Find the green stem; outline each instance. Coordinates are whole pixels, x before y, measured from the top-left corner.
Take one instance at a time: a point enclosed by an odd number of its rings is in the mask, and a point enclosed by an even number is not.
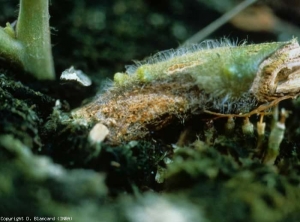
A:
[[[18,20],[17,27],[17,32],[16,37],[19,42],[21,42],[24,48],[24,55],[22,60],[25,70],[29,72],[39,79],[54,79],[55,77],[53,61],[52,56],[50,35],[49,22],[49,11],[48,13],[49,1],[47,0],[20,0],[20,7]]]
[[[23,51],[23,45],[18,41],[5,32],[3,28],[0,28],[0,56],[4,57],[8,59],[17,63],[22,67],[24,67],[23,62],[22,62],[24,54]]]

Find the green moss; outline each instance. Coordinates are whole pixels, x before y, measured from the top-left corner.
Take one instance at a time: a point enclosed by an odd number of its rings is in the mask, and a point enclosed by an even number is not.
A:
[[[43,118],[51,112],[51,108],[54,103],[53,99],[47,96],[33,90],[23,85],[19,82],[16,82],[11,79],[7,78],[2,74],[0,77],[0,83],[2,86],[0,89],[0,96],[1,100],[0,113],[1,118],[0,121],[0,130],[1,134],[10,134],[14,135],[22,141],[28,146],[32,148],[37,148],[41,146],[41,142],[39,134],[39,128],[42,122],[41,118]]]

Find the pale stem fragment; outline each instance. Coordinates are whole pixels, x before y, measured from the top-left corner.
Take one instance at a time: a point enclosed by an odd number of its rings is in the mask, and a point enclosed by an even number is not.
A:
[[[252,123],[250,122],[249,117],[246,117],[244,120],[243,126],[242,127],[242,131],[244,135],[248,135],[249,136],[253,135],[254,131],[254,127]]]
[[[262,114],[260,115],[260,119],[257,123],[257,130],[258,138],[257,145],[252,156],[252,158],[258,157],[256,158],[261,158],[263,153],[263,145],[265,133],[265,130],[266,124],[263,120],[264,115]]]
[[[219,18],[214,21],[204,28],[195,34],[183,43],[182,45],[184,45],[196,43],[201,41],[211,34],[219,28],[225,24],[231,19],[245,9],[257,1],[258,0],[245,0],[236,6],[236,7],[225,13]]]
[[[272,129],[270,134],[268,144],[268,148],[265,155],[263,159],[263,163],[267,165],[274,165],[276,159],[279,153],[280,149],[280,145],[284,137],[285,128],[285,121],[288,116],[288,112],[285,110],[283,109],[281,110],[280,119],[275,125]]]
[[[225,125],[225,131],[227,135],[230,135],[233,131],[235,127],[235,121],[233,117],[228,117],[227,121]]]

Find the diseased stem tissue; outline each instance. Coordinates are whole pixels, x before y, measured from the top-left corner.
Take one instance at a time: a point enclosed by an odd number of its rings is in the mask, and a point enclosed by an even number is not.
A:
[[[125,73],[115,73],[113,84],[96,97],[94,101],[73,112],[73,117],[82,118],[89,122],[99,122],[107,127],[110,131],[107,139],[112,143],[117,144],[121,142],[139,139],[143,138],[152,131],[158,130],[168,125],[175,119],[179,119],[183,121],[192,116],[204,112],[212,114],[218,117],[248,117],[254,114],[262,114],[282,100],[297,97],[300,92],[300,48],[296,38],[290,41],[248,45],[244,44],[238,45],[229,44],[226,39],[220,42],[209,41],[186,48],[182,48],[161,52],[145,60],[128,67]]]

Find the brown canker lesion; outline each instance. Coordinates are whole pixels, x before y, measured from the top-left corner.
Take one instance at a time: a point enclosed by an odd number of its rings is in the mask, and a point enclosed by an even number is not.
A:
[[[110,143],[117,144],[126,141],[141,139],[147,136],[150,131],[155,131],[165,127],[176,119],[185,119],[187,113],[193,109],[197,109],[204,98],[200,90],[188,81],[170,81],[161,82],[157,81],[143,86],[139,85],[124,89],[110,89],[95,101],[75,111],[72,115],[87,118],[96,122],[100,122],[109,127],[110,132],[107,138]]]
[[[188,68],[194,67],[198,65],[200,65],[204,62],[199,60],[197,62],[197,60],[195,61],[179,63],[172,65],[167,68],[165,72],[168,76],[169,75],[173,74],[177,72],[180,72]]]

